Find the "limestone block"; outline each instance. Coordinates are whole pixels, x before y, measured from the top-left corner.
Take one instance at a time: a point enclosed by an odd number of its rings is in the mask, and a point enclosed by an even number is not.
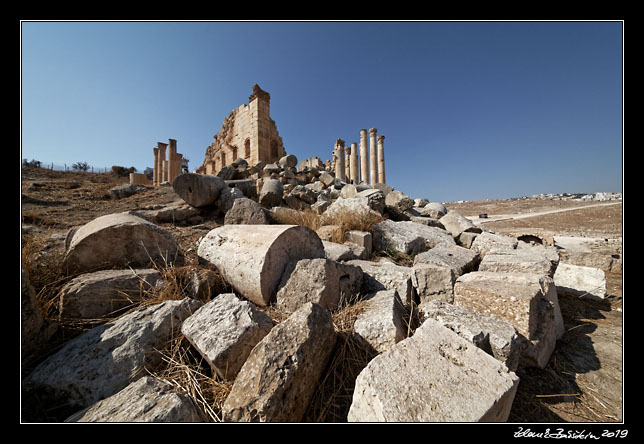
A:
[[[391,249],[408,254],[416,254],[438,246],[456,246],[455,241],[447,231],[409,221],[399,221],[385,220],[374,225],[372,229],[374,249],[383,251]]]
[[[200,308],[182,323],[181,331],[188,340],[206,360],[214,371],[223,379],[234,379],[244,363],[251,350],[273,327],[273,322],[267,314],[256,309],[251,302],[241,300],[231,293],[218,295],[212,300]]]
[[[201,302],[191,299],[166,301],[162,303],[137,310],[113,321],[94,328],[68,342],[59,350],[37,366],[34,370],[23,382],[23,392],[27,397],[35,395],[48,405],[66,405],[77,410],[87,407],[100,400],[116,393],[146,374],[146,368],[152,368],[160,362],[160,356],[154,351],[163,348],[172,337],[179,332],[182,322],[201,306]]]
[[[350,242],[366,249],[367,253],[366,252],[367,256],[370,256],[372,251],[372,244],[373,240],[371,232],[356,230],[350,230],[345,232],[345,242]]]
[[[544,368],[555,346],[556,339],[564,335],[564,327],[558,302],[556,289],[553,279],[543,275],[520,273],[502,273],[477,271],[463,275],[457,279],[454,289],[454,304],[471,311],[504,319],[511,323],[525,339],[523,356],[528,363]]]
[[[352,260],[345,263],[358,266],[363,270],[362,293],[367,294],[382,290],[396,290],[403,303],[406,307],[410,307],[412,303],[416,298],[416,292],[412,284],[411,271],[411,267],[399,266],[386,261],[374,262],[362,260]]]
[[[356,197],[358,191],[356,186],[352,184],[345,184],[347,185],[343,186],[340,192],[340,197],[345,198],[351,198]]]
[[[414,261],[414,265],[423,264],[434,264],[448,267],[453,270],[456,277],[475,270],[478,266],[479,258],[478,254],[468,249],[455,245],[446,247],[444,246],[438,246],[415,256]]]
[[[275,179],[266,179],[263,183],[259,198],[259,202],[262,206],[266,208],[270,208],[278,206],[281,204],[283,195],[283,186],[279,180]]]
[[[489,232],[482,232],[476,236],[470,247],[474,251],[478,252],[482,256],[483,256],[492,249],[497,247],[516,248],[518,243],[517,239],[509,236],[501,235]]]
[[[479,271],[518,273],[528,273],[543,274],[552,277],[559,261],[559,255],[553,247],[548,248],[541,246],[516,248],[500,247],[492,248],[484,257],[479,266]]]
[[[582,295],[598,299],[603,299],[606,295],[606,277],[604,271],[598,268],[574,265],[560,262],[553,277],[558,291],[569,293],[576,295]]]
[[[126,184],[117,186],[110,189],[109,193],[111,197],[119,199],[128,197],[146,189],[144,186],[132,184]]]
[[[342,301],[350,300],[360,293],[363,276],[361,268],[357,266],[339,263],[329,259],[304,259],[289,262],[286,267],[277,290],[277,299],[276,306],[281,310],[287,312],[293,312],[308,302],[314,302],[331,311],[337,308]]]
[[[372,188],[361,191],[356,194],[356,197],[367,197],[368,206],[373,210],[379,213],[382,213],[385,207],[385,193],[381,190],[376,188]],[[379,183],[375,185],[380,185]]]
[[[454,301],[453,289],[456,278],[454,271],[449,267],[444,265],[428,263],[420,263],[412,267],[410,273],[412,285],[419,299],[420,303],[431,300],[436,299],[450,303]]]
[[[414,207],[420,208],[424,208],[425,206],[429,204],[429,202],[427,199],[421,198],[418,198],[414,199]]]
[[[414,201],[408,196],[398,190],[394,190],[386,194],[385,199],[385,203],[386,207],[390,208],[397,212],[401,213],[412,208],[414,205]]]
[[[291,195],[296,197],[301,200],[309,204],[314,204],[317,200],[319,193],[313,190],[302,185],[296,185],[290,193]]]
[[[175,392],[170,384],[152,376],[144,376],[117,393],[92,405],[68,418],[65,422],[94,422],[109,423],[113,422],[128,423],[170,423],[199,422],[204,421],[199,409],[191,398],[187,395]]]
[[[279,160],[278,164],[283,168],[292,167],[296,167],[298,162],[297,157],[291,154],[289,155],[284,156]]]
[[[474,225],[471,221],[463,216],[455,210],[452,210],[447,212],[444,216],[440,217],[439,221],[441,222],[447,231],[451,233],[453,237],[457,237],[464,231],[480,233],[482,230]]]
[[[319,180],[323,183],[325,187],[329,187],[333,185],[335,177],[326,171],[321,171],[319,176]]]
[[[322,242],[316,233],[308,227],[291,225],[225,225],[210,231],[200,242],[197,252],[200,259],[217,267],[229,284],[234,288],[235,292],[255,303],[264,306],[268,305],[275,296],[276,290],[286,265],[291,260],[302,259],[323,258],[325,254]]]
[[[353,198],[338,198],[325,210],[323,217],[323,222],[337,218],[341,220],[343,218],[350,218],[363,219],[367,217],[379,217],[380,215],[373,210],[369,205],[368,199],[364,197],[355,197]]]
[[[145,291],[153,289],[161,278],[161,274],[155,269],[146,269],[105,270],[79,275],[63,286],[59,293],[59,312],[61,318],[90,319],[96,319],[106,317],[115,317],[120,310],[130,307],[135,303],[143,299]]]
[[[505,364],[510,371],[516,371],[521,353],[522,343],[516,330],[508,321],[495,317],[469,311],[461,307],[435,299],[419,304],[419,314],[422,322],[426,319],[433,319],[455,332],[462,337]]]
[[[381,290],[367,296],[368,306],[358,316],[354,324],[354,334],[361,341],[365,343],[379,353],[384,352],[407,336],[407,329],[403,318],[405,313],[403,305],[398,294],[395,290]]]
[[[224,221],[225,225],[237,224],[256,225],[269,224],[269,220],[263,208],[256,202],[245,197],[234,199],[233,205],[229,211],[225,214]]]
[[[189,205],[182,201],[172,203],[161,207],[149,210],[144,210],[140,211],[140,214],[158,223],[169,222],[173,222],[171,223],[188,221],[193,218],[197,217],[200,213],[199,209]]]
[[[425,205],[421,211],[421,216],[427,216],[431,217],[435,219],[439,219],[445,215],[446,215],[448,211],[445,206],[439,203],[431,202]]]
[[[155,264],[162,265],[176,263],[180,263],[183,259],[177,242],[171,233],[144,219],[134,212],[125,212],[106,215],[99,217],[79,228],[73,234],[63,260],[64,265],[70,274],[73,274],[111,268],[144,267]]]
[[[503,364],[454,332],[432,319],[427,319],[412,336],[398,343],[372,360],[357,377],[351,406],[348,415],[349,422],[503,422],[507,420],[520,379]]]
[[[320,377],[334,348],[336,337],[331,314],[317,303],[307,303],[270,331],[253,349],[238,375],[222,409],[224,421],[280,422],[296,422],[301,421],[316,388]]]
[[[234,180],[225,180],[225,184],[230,188],[238,188],[242,193],[246,197],[253,199],[257,199],[257,189],[255,183],[252,179],[238,179]]]
[[[409,220],[413,222],[418,223],[425,225],[439,228],[445,230],[445,227],[438,220],[431,217],[425,216],[415,216],[413,215],[409,217]]]
[[[478,233],[464,232],[463,232],[456,238],[457,242],[458,245],[467,248],[471,249],[473,243],[475,239],[478,235]]]
[[[188,173],[177,176],[172,185],[176,193],[187,203],[195,207],[203,207],[214,203],[217,199],[221,191],[226,188],[226,184],[222,178],[216,176],[191,173]]]
[[[343,261],[355,259],[353,250],[350,246],[336,243],[334,242],[324,240],[322,241],[325,251],[325,258],[335,261]]]
[[[219,196],[213,205],[222,213],[227,213],[231,209],[233,205],[235,200],[244,197],[243,192],[239,188],[231,187],[227,187],[220,192]]]

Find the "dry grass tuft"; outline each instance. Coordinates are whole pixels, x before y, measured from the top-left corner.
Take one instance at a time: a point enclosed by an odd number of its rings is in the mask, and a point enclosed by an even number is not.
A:
[[[357,214],[346,212],[330,216],[322,214],[321,219],[321,225],[334,225],[338,227],[331,240],[337,243],[344,243],[345,232],[353,230],[364,231],[371,232],[374,225],[384,220],[383,217],[373,212],[369,213]]]
[[[223,380],[211,370],[209,366],[182,335],[175,338],[162,350],[158,350],[161,356],[162,363],[155,369],[149,370],[150,374],[171,384],[177,392],[190,396],[201,410],[204,422],[221,422],[223,404],[231,389],[233,382]]]
[[[272,213],[271,216],[276,223],[286,225],[298,225],[307,226],[316,232],[322,225],[320,215],[311,210],[306,210],[300,211],[292,209],[286,209],[286,211],[277,211]]]

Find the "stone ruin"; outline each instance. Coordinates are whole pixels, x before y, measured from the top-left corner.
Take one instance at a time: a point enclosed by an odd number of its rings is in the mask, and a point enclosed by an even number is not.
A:
[[[251,168],[243,158],[229,165],[217,163],[217,149],[208,174],[192,173],[162,176],[162,156],[156,157],[155,182],[168,181],[182,201],[168,206],[103,216],[68,232],[63,266],[75,276],[60,293],[60,316],[95,319],[108,316],[140,296],[141,289],[165,286],[158,265],[182,266],[184,258],[173,235],[154,223],[200,224],[216,210],[224,216],[224,223],[200,237],[194,249],[199,259],[183,300],[171,300],[139,309],[76,337],[40,363],[23,381],[23,393],[69,407],[68,421],[204,421],[202,413],[189,396],[170,393],[167,384],[145,372],[157,349],[180,331],[219,376],[234,383],[221,411],[223,421],[299,422],[303,417],[338,341],[331,314],[345,302],[360,300],[366,304],[353,325],[353,337],[376,354],[356,378],[347,421],[450,422],[507,421],[519,382],[516,370],[523,367],[545,368],[564,330],[557,292],[578,290],[580,278],[561,262],[557,248],[485,231],[466,218],[440,204],[410,197],[385,184],[383,143],[366,163],[366,130],[362,131],[359,169],[355,143],[346,151],[343,140],[336,142],[333,165],[312,157],[297,165],[296,157],[285,153],[273,163],[263,165],[261,159]],[[376,214],[380,219],[368,231],[350,230],[339,243],[332,241],[335,226],[325,223],[315,231],[307,226],[279,224],[280,214],[308,209],[330,219],[342,214],[361,219]],[[43,323],[23,319],[23,345],[51,333]],[[413,265],[402,266],[373,253],[394,251],[413,257]],[[234,293],[214,293],[213,268],[223,277]],[[35,296],[23,272],[23,306],[33,304]],[[260,309],[273,304],[289,317],[279,322]],[[420,324],[413,332],[405,325],[413,312]],[[269,97],[256,88],[253,102]],[[371,129],[372,147],[377,145],[376,129]],[[24,332],[29,325],[38,325],[38,331]],[[589,285],[606,287],[601,278]]]
[[[226,118],[219,132],[214,137],[214,141],[207,147],[203,164],[197,169],[196,173],[217,175],[224,168],[240,157],[248,164],[255,165],[260,162],[269,163],[276,162],[286,154],[282,140],[277,130],[275,122],[270,118],[270,94],[262,89],[256,84],[253,88],[253,92],[250,96],[248,105],[244,104],[232,111]]]

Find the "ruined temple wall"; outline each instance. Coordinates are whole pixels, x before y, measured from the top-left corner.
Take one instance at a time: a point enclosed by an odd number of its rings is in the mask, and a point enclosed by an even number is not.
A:
[[[214,135],[214,140],[206,150],[206,154],[204,162],[197,172],[208,174],[217,174],[223,166],[229,165],[238,158],[243,158],[251,165],[255,165],[260,161],[267,163],[277,162],[280,158],[286,155],[282,140],[277,130],[275,122],[270,118],[270,96],[259,88],[255,88],[248,105],[244,104],[233,110],[225,120],[218,134]]]

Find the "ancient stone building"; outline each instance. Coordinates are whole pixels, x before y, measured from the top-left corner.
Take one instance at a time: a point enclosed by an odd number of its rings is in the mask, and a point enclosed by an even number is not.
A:
[[[282,140],[278,133],[275,122],[270,118],[270,94],[255,84],[248,105],[244,104],[231,112],[226,118],[219,132],[214,137],[214,141],[207,147],[203,164],[197,169],[196,173],[216,175],[224,166],[229,165],[238,158],[246,160],[250,166],[255,165],[260,161],[267,163],[277,162],[282,157],[286,155]]]

